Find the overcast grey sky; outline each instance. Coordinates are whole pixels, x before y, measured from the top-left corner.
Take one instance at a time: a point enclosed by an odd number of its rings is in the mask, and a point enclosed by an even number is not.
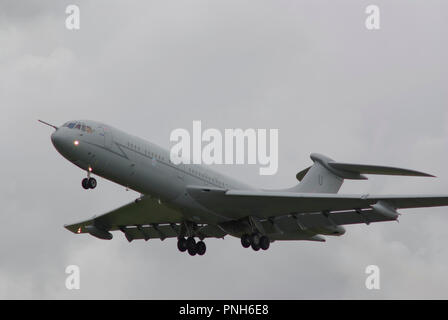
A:
[[[0,218],[0,298],[211,298],[253,299],[348,298],[448,298],[448,247],[448,208],[404,210],[399,223],[349,226],[345,236],[327,239],[326,243],[298,242],[275,242],[267,252],[255,252],[242,248],[237,238],[207,240],[208,252],[204,257],[190,257],[177,251],[175,239],[127,242],[118,232],[112,241],[103,241],[86,235],[77,236],[64,229],[62,225],[98,215],[132,200],[138,195],[101,178],[97,189],[87,193],[79,186],[84,173],[57,153],[50,141],[51,129],[36,123],[39,118],[59,125],[70,119],[99,120],[169,148],[169,133],[176,128],[191,128],[192,120],[200,120],[206,128],[279,128],[279,172],[273,176],[259,176],[256,166],[220,166],[215,169],[265,189],[295,185],[295,173],[310,165],[309,153],[319,152],[341,161],[400,166],[436,174],[438,178],[373,177],[364,182],[345,181],[341,193],[400,194],[448,194],[448,132],[447,59],[448,2],[442,0],[388,1],[245,0],[205,1],[0,1],[0,89],[2,158],[0,196],[2,207]],[[81,7],[81,30],[72,32],[65,28],[65,7],[71,3]],[[371,292],[364,287],[366,265],[377,264],[381,271],[381,290]],[[364,26],[366,6],[376,3],[381,11],[381,30],[369,31]],[[65,267],[73,263],[81,268],[81,290],[65,289]]]

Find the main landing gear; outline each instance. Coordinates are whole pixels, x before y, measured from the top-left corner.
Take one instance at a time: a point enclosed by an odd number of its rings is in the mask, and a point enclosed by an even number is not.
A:
[[[257,251],[261,249],[263,250],[267,250],[269,248],[270,244],[270,240],[267,236],[263,235],[259,235],[258,233],[254,233],[250,234],[244,234],[241,238],[241,243],[244,248],[252,247],[253,250]]]
[[[196,254],[201,256],[205,254],[206,250],[206,246],[204,242],[202,240],[197,242],[196,241],[193,237],[183,238],[185,237],[179,237],[178,239],[177,246],[179,250],[179,251],[183,252],[188,251],[188,252],[191,256],[195,256]]]

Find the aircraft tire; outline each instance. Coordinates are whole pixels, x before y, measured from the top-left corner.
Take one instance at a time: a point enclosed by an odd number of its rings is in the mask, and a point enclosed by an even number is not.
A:
[[[184,238],[182,237],[178,239],[177,246],[179,251],[181,252],[185,252],[187,249],[187,240]]]
[[[194,238],[195,237],[190,237],[186,240],[187,248],[188,250],[192,249],[192,250],[196,248],[196,242]]]
[[[97,185],[97,182],[95,178],[89,178],[88,181],[88,187],[91,189],[95,189]]]
[[[89,180],[88,178],[84,178],[82,181],[82,187],[87,190],[88,188],[89,190]]]
[[[260,249],[260,245],[258,244],[252,243],[251,246],[254,251],[259,251]]]
[[[190,256],[195,256],[197,253],[197,249],[195,244],[193,247],[190,247],[187,249]]]
[[[253,233],[250,237],[250,240],[251,244],[255,244],[255,245],[259,246],[260,242],[260,237],[257,233]]]
[[[201,256],[205,254],[206,250],[206,246],[204,242],[202,241],[198,241],[200,242],[196,243],[196,250],[197,254]]]
[[[241,243],[244,248],[247,248],[251,246],[251,237],[247,234],[243,234],[241,238]]]
[[[269,248],[270,244],[270,240],[267,236],[263,236],[260,238],[260,242],[259,244],[261,249],[263,250],[267,250]]]

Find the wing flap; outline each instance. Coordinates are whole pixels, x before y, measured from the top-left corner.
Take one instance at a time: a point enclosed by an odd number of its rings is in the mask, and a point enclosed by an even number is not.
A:
[[[331,227],[334,225],[342,225],[359,224],[363,223],[368,224],[378,222],[391,221],[396,220],[389,217],[379,214],[375,212],[371,209],[366,209],[364,210],[351,210],[331,212],[326,216],[319,212],[298,214],[297,218],[305,227],[314,228],[322,228]]]
[[[167,225],[147,226],[133,226],[123,227],[119,229],[123,232],[128,241],[143,239],[147,240],[152,239],[159,239],[163,240],[167,238],[177,238],[180,234],[180,224],[171,224]],[[196,235],[205,238],[221,238],[227,234],[217,227],[209,225],[203,225],[197,230]]]

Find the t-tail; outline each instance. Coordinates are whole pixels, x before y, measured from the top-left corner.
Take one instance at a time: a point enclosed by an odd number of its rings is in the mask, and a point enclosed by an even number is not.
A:
[[[413,170],[393,167],[372,165],[356,164],[336,162],[330,158],[320,154],[313,153],[310,156],[314,163],[313,165],[297,173],[296,177],[300,183],[286,191],[301,193],[337,193],[342,185],[344,179],[366,180],[368,178],[363,174],[390,175],[411,176],[434,177],[433,175]]]

